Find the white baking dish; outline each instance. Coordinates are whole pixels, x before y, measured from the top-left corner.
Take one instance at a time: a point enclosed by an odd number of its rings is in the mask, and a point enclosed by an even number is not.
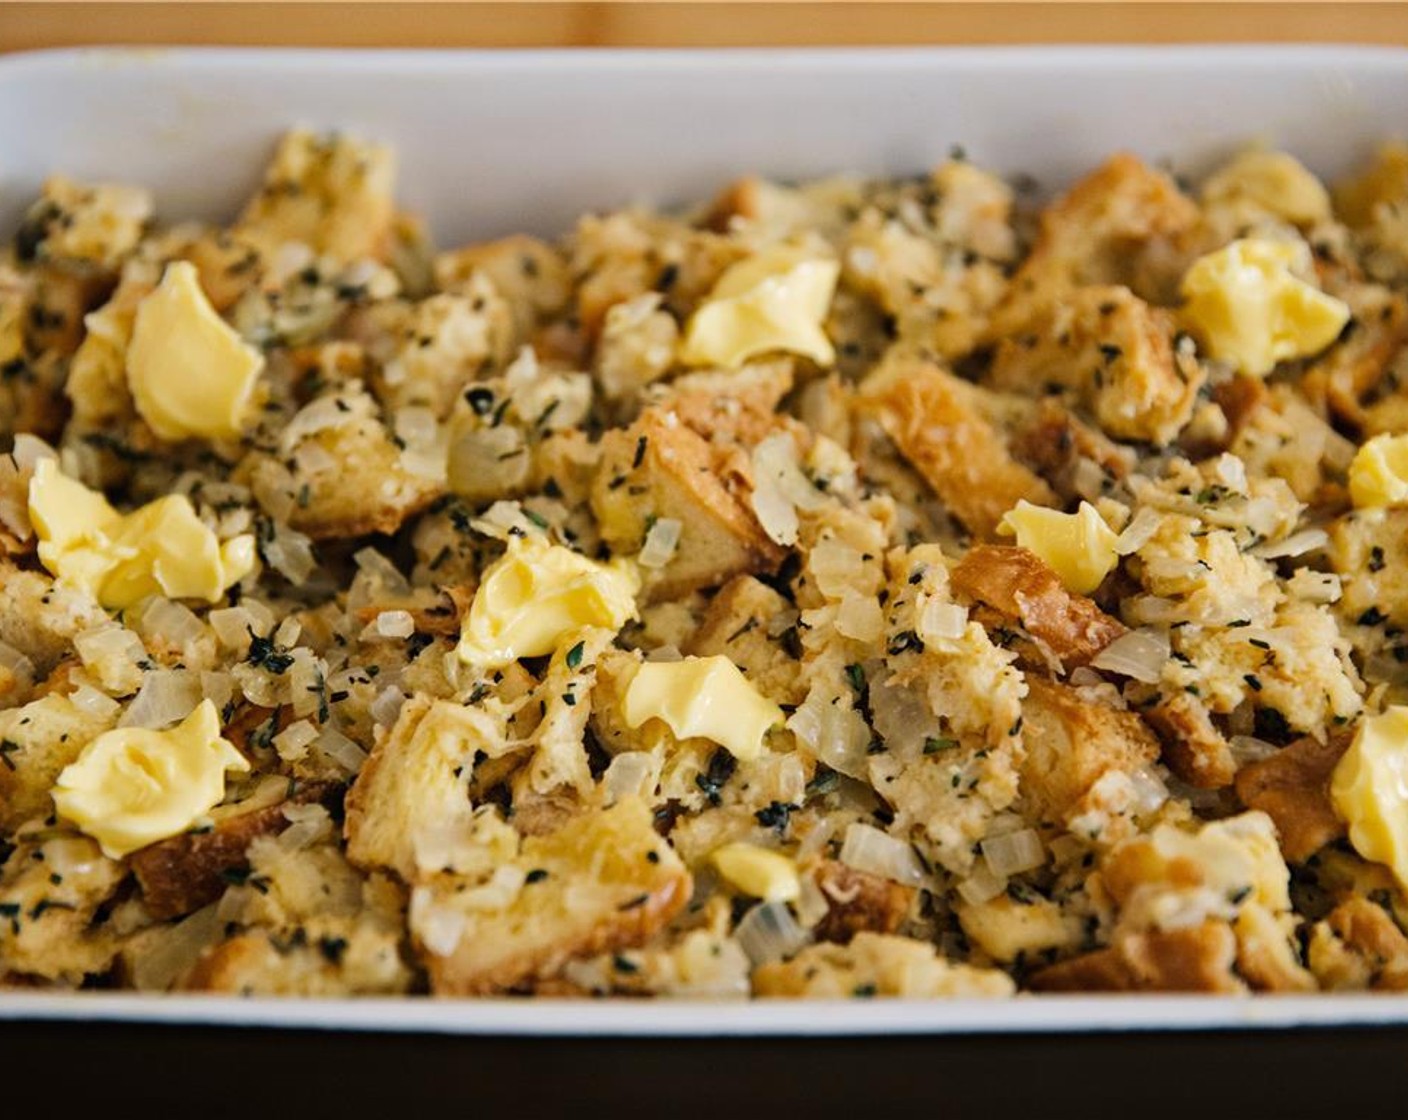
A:
[[[1236,144],[1259,138],[1288,147],[1323,175],[1341,171],[1384,136],[1408,134],[1408,51],[1368,48],[1119,48],[629,52],[88,51],[44,53],[0,59],[0,228],[9,228],[48,172],[132,181],[155,187],[162,216],[227,218],[250,190],[278,131],[293,124],[343,128],[392,142],[400,152],[402,201],[427,216],[442,245],[517,230],[560,232],[580,212],[640,198],[665,202],[700,197],[743,171],[792,178],[836,172],[922,172],[957,143],[982,163],[1060,185],[1119,147],[1193,171]],[[730,1004],[400,1000],[308,1001],[10,992],[0,994],[0,1018],[70,1018],[524,1034],[797,1034],[1050,1031],[1408,1023],[1408,997],[1026,997],[1003,1003]]]

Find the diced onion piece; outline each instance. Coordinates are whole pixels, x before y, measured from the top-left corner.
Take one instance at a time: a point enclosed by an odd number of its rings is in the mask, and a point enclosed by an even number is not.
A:
[[[1312,528],[1298,532],[1279,541],[1267,541],[1249,550],[1250,554],[1263,559],[1270,559],[1286,557],[1297,557],[1324,547],[1329,543],[1328,533],[1324,529]]]
[[[350,773],[355,774],[360,770],[367,757],[366,752],[352,740],[332,727],[325,727],[314,741],[313,746]]]
[[[391,561],[375,548],[365,547],[354,554],[354,559],[360,571],[370,577],[378,585],[391,597],[409,595],[411,590],[409,583]]]
[[[811,752],[833,769],[850,777],[864,778],[867,771],[867,754],[871,739],[870,730],[861,716],[838,697],[828,697],[823,689],[814,686],[805,701],[788,720],[786,725]]]
[[[926,873],[911,845],[862,822],[853,822],[847,830],[839,857],[841,862],[857,870],[908,885],[919,886],[925,882]]]
[[[82,684],[67,696],[69,701],[80,710],[97,718],[106,720],[112,717],[120,707],[119,703],[89,684]]]
[[[791,956],[811,940],[807,934],[784,902],[764,902],[748,911],[738,924],[735,937],[754,967]]]
[[[1137,551],[1152,538],[1162,521],[1164,514],[1157,509],[1146,507],[1140,509],[1118,537],[1115,543],[1115,551],[1122,556],[1129,555]]]
[[[999,876],[1010,876],[1042,866],[1046,861],[1046,854],[1040,838],[1035,830],[1028,828],[987,838],[980,845],[984,859],[993,873]]]
[[[159,730],[167,728],[186,718],[201,702],[203,698],[199,674],[185,670],[157,670],[146,673],[141,688],[119,722],[119,727],[135,727]]]
[[[959,882],[956,889],[965,901],[972,905],[981,905],[1003,893],[1007,887],[1007,879],[994,873],[988,865],[985,859],[980,858],[975,864],[969,877]]]
[[[644,567],[657,569],[666,566],[674,556],[682,531],[682,523],[678,520],[670,518],[660,518],[655,521],[646,535],[642,548],[637,557],[637,562]]]
[[[1170,658],[1171,648],[1167,633],[1153,629],[1139,629],[1128,632],[1106,646],[1090,663],[1095,668],[1129,677],[1143,683],[1154,684],[1160,680],[1163,668]]]
[[[649,798],[654,794],[658,780],[660,764],[650,752],[640,751],[629,751],[615,756],[603,775],[603,784],[608,801],[613,803],[628,795]]]
[[[12,676],[22,689],[27,688],[33,684],[35,675],[35,666],[27,656],[17,649],[0,641],[0,668]]]
[[[433,955],[443,957],[450,955],[457,948],[468,919],[467,915],[458,909],[436,903],[429,888],[416,888],[413,896],[411,910],[413,923],[417,937],[425,949]]]
[[[854,586],[862,565],[861,553],[856,549],[833,540],[822,540],[812,548],[807,559],[808,568],[822,594],[832,599],[839,599]]]
[[[1339,574],[1318,572],[1305,568],[1299,568],[1286,584],[1287,590],[1299,598],[1309,602],[1326,604],[1337,602],[1342,594],[1342,586]]]
[[[1246,764],[1264,760],[1278,753],[1279,749],[1275,744],[1252,736],[1242,735],[1233,735],[1228,741],[1233,757],[1239,767]]]
[[[201,671],[201,689],[203,697],[212,701],[216,708],[222,710],[228,705],[233,696],[234,686],[234,680],[230,673],[215,671]]]
[[[294,762],[306,756],[310,744],[319,737],[319,730],[311,721],[304,719],[294,722],[273,738],[272,742],[280,758],[287,762]]]
[[[142,613],[140,623],[141,631],[145,636],[180,648],[199,638],[206,632],[198,616],[183,604],[161,597],[156,597],[150,601]]]
[[[931,595],[920,610],[918,627],[919,637],[926,642],[960,639],[965,633],[968,619],[967,609],[958,604],[944,601]]]
[[[405,700],[405,696],[399,688],[394,686],[386,686],[375,698],[369,708],[369,713],[376,724],[384,726],[389,726],[394,723]]]
[[[842,600],[835,619],[836,630],[844,637],[863,642],[874,642],[882,636],[884,629],[884,614],[877,600],[869,596],[848,592]]]
[[[415,623],[412,615],[406,610],[381,611],[368,629],[380,637],[398,639],[409,638],[415,631]]]

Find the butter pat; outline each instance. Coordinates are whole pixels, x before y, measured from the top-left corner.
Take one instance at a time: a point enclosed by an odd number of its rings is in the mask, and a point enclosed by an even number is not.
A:
[[[1243,153],[1205,183],[1202,194],[1205,202],[1248,201],[1293,224],[1310,225],[1330,217],[1331,209],[1329,194],[1321,182],[1295,158],[1283,152],[1251,149]]]
[[[265,362],[260,352],[247,344],[212,308],[200,286],[196,269],[187,261],[169,263],[159,286],[138,305],[126,358],[127,379],[138,412],[158,436],[169,441],[190,438],[226,439],[240,436]]]
[[[73,763],[62,771],[51,794],[60,815],[97,841],[107,856],[118,859],[148,845],[186,831],[224,799],[226,771],[248,772],[251,764],[222,736],[215,705],[207,698],[179,725],[167,731],[132,728],[110,730],[92,740]]]
[[[638,616],[635,597],[641,583],[632,564],[620,559],[606,566],[540,537],[513,537],[505,555],[487,569],[468,611],[457,650],[462,661],[482,669],[498,669],[522,658],[550,654],[584,627],[599,627],[615,630]]]
[[[1330,790],[1334,809],[1347,824],[1351,844],[1364,859],[1387,865],[1403,888],[1408,890],[1408,707],[1393,706],[1380,715],[1363,719],[1350,747],[1333,772]]]
[[[256,558],[254,537],[245,534],[222,543],[198,517],[189,499],[181,495],[167,495],[125,516],[113,508],[103,496],[62,473],[53,458],[38,462],[28,490],[28,512],[38,538],[38,555],[45,568],[61,582],[87,590],[104,608],[122,610],[153,594],[217,602],[226,589],[254,569]]]
[[[1250,239],[1237,241],[1194,262],[1183,278],[1180,290],[1185,300],[1181,317],[1215,359],[1228,361],[1241,372],[1261,376],[1271,371],[1277,362],[1316,354],[1335,340],[1351,315],[1348,306],[1295,276],[1311,268],[1310,250],[1302,243]]]
[[[1386,507],[1408,503],[1408,435],[1379,435],[1369,440],[1358,449],[1351,463],[1348,474],[1350,493],[1354,505],[1359,508]]]
[[[781,350],[806,356],[822,367],[834,364],[834,350],[822,327],[839,277],[840,263],[815,256],[797,248],[776,247],[757,254],[728,268],[721,276],[707,300],[690,319],[679,358],[688,365],[736,368],[753,356]]]
[[[1000,531],[1015,534],[1018,544],[1034,553],[1055,571],[1069,590],[1078,594],[1088,594],[1094,591],[1118,562],[1116,547],[1118,535],[1111,530],[1095,508],[1083,501],[1075,514],[1067,514],[1022,500],[1005,515],[999,527]]]
[[[742,842],[725,845],[712,852],[711,860],[721,876],[739,892],[770,902],[787,902],[796,900],[800,895],[800,879],[794,861],[779,852]]]
[[[642,664],[629,684],[622,702],[622,714],[628,727],[636,729],[653,717],[663,721],[678,739],[702,737],[719,744],[740,760],[756,759],[762,754],[765,732],[785,719],[780,707],[760,695],[728,657],[717,655],[708,657],[691,657],[675,662],[649,662]]]

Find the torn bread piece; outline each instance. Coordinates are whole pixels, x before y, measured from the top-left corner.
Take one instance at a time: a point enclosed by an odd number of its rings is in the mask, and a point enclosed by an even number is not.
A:
[[[602,459],[591,495],[591,506],[599,521],[602,537],[618,555],[638,554],[653,523],[666,518],[679,522],[682,529],[671,559],[652,574],[644,593],[651,602],[675,597],[699,588],[721,585],[738,574],[774,571],[783,556],[780,548],[766,535],[750,507],[724,483],[718,472],[716,457],[705,440],[670,413],[651,409],[629,428],[610,431],[603,439]]]
[[[526,837],[514,861],[503,863],[494,874],[496,892],[450,876],[440,877],[418,888],[412,897],[410,922],[436,995],[476,995],[531,989],[536,982],[556,976],[570,960],[642,945],[671,920],[689,900],[693,881],[684,865],[654,829],[651,811],[639,799],[627,798],[611,808],[576,817],[551,835]]]
[[[964,527],[977,539],[993,539],[1004,515],[1021,499],[1040,505],[1054,505],[1055,497],[1048,484],[1012,456],[997,428],[983,413],[978,389],[924,358],[895,353],[864,381],[855,407],[877,418],[891,440]]]
[[[1128,631],[1122,623],[1099,608],[1090,598],[1069,593],[1057,574],[1030,551],[1016,546],[979,545],[969,550],[951,573],[954,592],[983,603],[1014,620],[1069,667],[1085,665],[1108,644]]]

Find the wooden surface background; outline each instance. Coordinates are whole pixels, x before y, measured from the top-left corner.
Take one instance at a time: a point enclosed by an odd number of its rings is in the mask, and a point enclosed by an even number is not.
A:
[[[686,3],[405,4],[285,3],[11,3],[0,0],[0,51],[97,44],[178,44],[370,46],[636,46],[1083,42],[1355,42],[1408,45],[1408,4],[1312,3],[844,3]]]

